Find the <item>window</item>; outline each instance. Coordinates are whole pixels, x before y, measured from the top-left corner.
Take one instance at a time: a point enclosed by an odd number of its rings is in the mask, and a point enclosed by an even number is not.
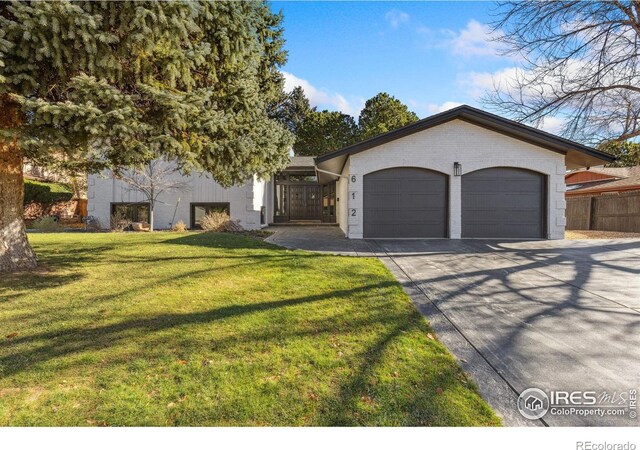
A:
[[[284,185],[275,185],[275,217],[283,217],[288,216],[288,210],[287,206],[288,198],[288,186]]]
[[[149,203],[111,203],[111,214],[121,214],[127,219],[133,222],[150,222],[150,212]]]
[[[229,203],[191,203],[191,228],[201,228],[200,223],[203,217],[208,214],[215,211],[221,212],[225,212],[230,215],[230,207]]]
[[[323,221],[328,222],[335,222],[336,200],[335,183],[330,183],[332,184],[322,186],[322,217]]]
[[[289,181],[292,182],[317,182],[317,178],[315,175],[305,174],[291,174],[293,175],[289,175]]]

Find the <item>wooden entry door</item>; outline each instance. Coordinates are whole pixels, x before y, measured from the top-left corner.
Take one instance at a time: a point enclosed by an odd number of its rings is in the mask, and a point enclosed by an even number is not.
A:
[[[321,216],[320,186],[316,185],[290,185],[290,220],[320,220]]]

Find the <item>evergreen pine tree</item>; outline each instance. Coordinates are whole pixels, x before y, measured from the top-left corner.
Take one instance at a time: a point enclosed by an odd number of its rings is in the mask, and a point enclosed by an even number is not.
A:
[[[295,144],[293,146],[295,154],[301,156],[319,156],[352,144],[357,140],[357,126],[354,119],[349,115],[335,111],[329,111],[325,110],[320,112],[312,111],[307,115],[297,132]]]
[[[266,176],[286,165],[293,138],[290,132],[268,114],[269,108],[282,97],[283,79],[278,69],[285,61],[280,15],[273,14],[264,2],[83,2],[55,1],[0,3],[0,141],[0,271],[33,268],[37,263],[27,240],[22,219],[22,162],[25,157],[40,166],[50,161],[53,155],[63,155],[92,171],[138,166],[160,156],[177,160],[182,168],[208,171],[223,186],[237,185],[253,175]]]
[[[274,115],[287,129],[295,135],[298,131],[301,125],[307,116],[311,111],[315,111],[315,108],[311,109],[309,101],[305,95],[302,87],[297,86],[289,93],[284,96],[282,100],[277,106]]]
[[[358,122],[360,139],[364,140],[393,130],[412,123],[418,120],[418,116],[399,100],[392,96],[383,92],[366,101],[365,106],[360,114]]]

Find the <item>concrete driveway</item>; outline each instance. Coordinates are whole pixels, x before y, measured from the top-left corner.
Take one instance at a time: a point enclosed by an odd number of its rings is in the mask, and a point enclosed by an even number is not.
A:
[[[274,242],[293,247],[322,250],[322,242],[326,240],[331,252],[378,256],[401,282],[418,307],[429,319],[440,339],[458,358],[477,383],[482,394],[503,418],[506,425],[604,425],[637,426],[640,422],[629,418],[629,412],[622,416],[545,415],[542,420],[531,421],[520,416],[516,407],[517,395],[527,388],[536,387],[548,392],[561,390],[606,392],[616,402],[631,389],[640,389],[640,240],[531,241],[527,242],[472,240],[371,240],[354,243],[341,237],[339,230],[324,230],[306,241],[301,233],[293,246],[281,235]],[[611,410],[612,402],[607,402],[601,410]]]

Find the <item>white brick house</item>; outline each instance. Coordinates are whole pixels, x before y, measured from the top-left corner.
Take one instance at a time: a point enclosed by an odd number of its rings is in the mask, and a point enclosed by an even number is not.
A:
[[[427,118],[405,127],[314,159],[309,157],[293,157],[288,168],[267,181],[253,179],[238,187],[224,189],[205,175],[191,175],[187,180],[191,188],[188,192],[168,194],[155,209],[156,228],[168,228],[179,219],[196,228],[198,217],[210,208],[224,208],[247,229],[256,229],[268,224],[289,222],[337,223],[348,238],[509,238],[560,239],[564,237],[565,219],[564,176],[567,169],[599,165],[614,160],[608,154],[468,106],[462,106]],[[110,215],[116,205],[137,205],[143,199],[112,178],[90,176],[88,189],[89,213],[108,224]]]
[[[190,227],[195,227],[199,215],[211,209],[224,209],[228,211],[232,219],[238,221],[246,229],[257,229],[266,225],[267,183],[256,178],[249,180],[241,186],[225,189],[205,174],[194,173],[184,177],[188,188],[184,190],[168,192],[160,197],[154,209],[154,229],[169,229],[172,225],[181,220]],[[148,206],[143,194],[131,189],[123,182],[111,177],[109,172],[89,176],[87,193],[88,201],[88,215],[96,217],[104,227],[109,225],[111,215],[117,207],[121,205],[128,208],[133,214],[132,220],[148,221]]]
[[[337,222],[349,238],[410,238],[421,237],[462,238],[532,238],[563,239],[565,224],[564,176],[567,169],[599,165],[614,160],[610,155],[579,144],[465,105],[427,118],[405,127],[317,158],[316,163],[320,184],[336,180],[338,196]]]

